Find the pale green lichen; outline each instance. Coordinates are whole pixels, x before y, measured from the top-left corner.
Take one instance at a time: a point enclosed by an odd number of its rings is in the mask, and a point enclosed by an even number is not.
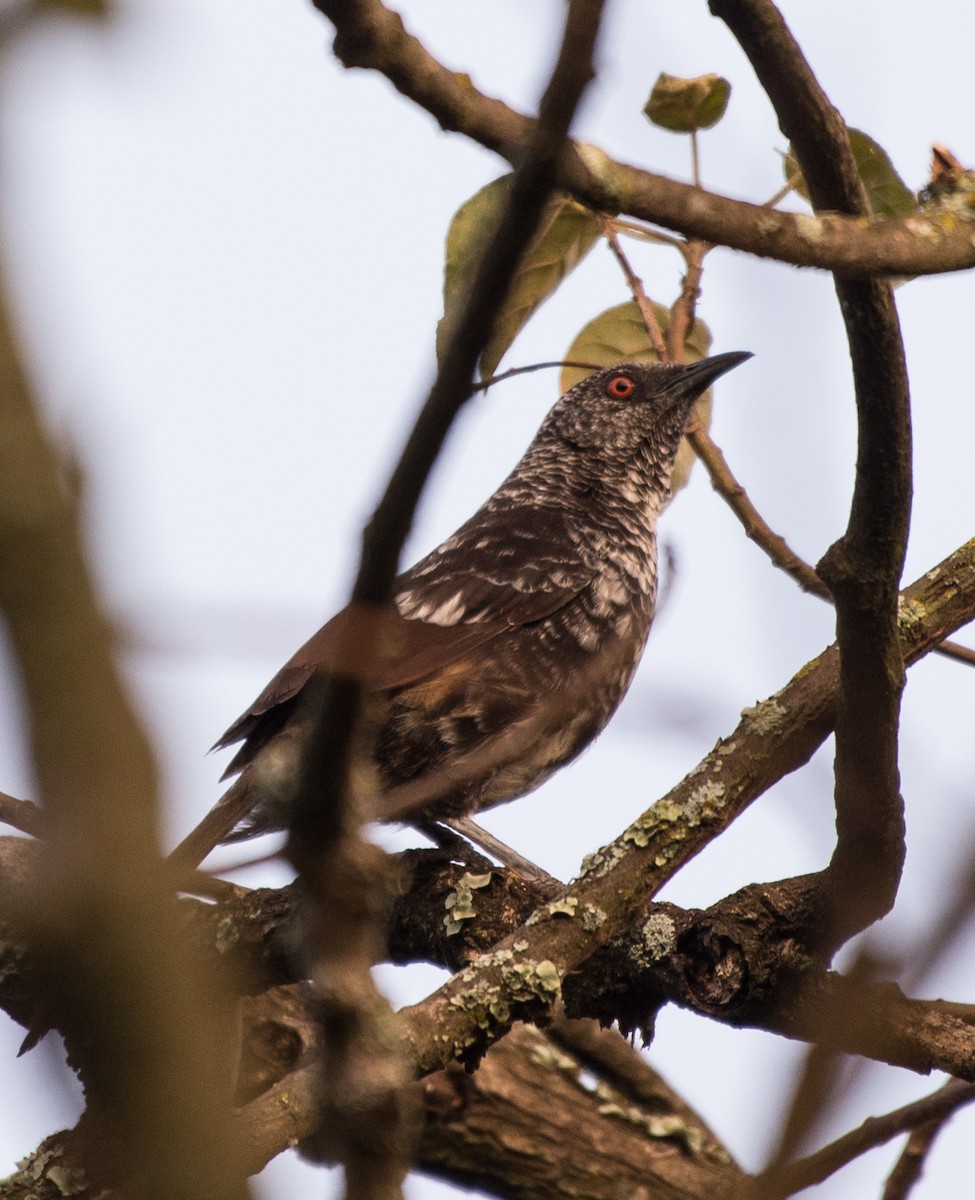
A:
[[[781,219],[777,216],[769,215],[761,215],[756,218],[755,225],[756,231],[764,236],[771,236],[779,233],[782,225]]]
[[[670,953],[674,947],[676,927],[672,918],[662,913],[655,913],[644,923],[642,931],[645,948],[652,959],[659,959]]]
[[[805,214],[795,214],[794,219],[795,234],[799,240],[811,245],[817,245],[824,241],[826,234],[822,220]]]
[[[702,817],[712,817],[721,807],[721,802],[725,796],[726,790],[724,783],[714,780],[707,780],[697,787],[688,798],[686,807],[687,823],[692,826],[700,824]]]
[[[920,240],[939,240],[943,231],[932,221],[921,218],[910,217],[904,220],[904,229],[914,238]]]
[[[510,949],[502,949],[482,955],[478,960],[477,966],[485,968],[498,967],[502,967],[514,960],[514,952]]]
[[[536,965],[536,974],[539,986],[552,995],[557,995],[561,990],[561,975],[556,965],[549,960],[544,960]]]
[[[912,639],[923,632],[927,613],[927,606],[916,600],[911,600],[901,594],[898,598],[898,623],[901,631],[908,637]]]
[[[582,864],[582,875],[589,875],[593,878],[601,878],[610,872],[621,858],[625,857],[626,849],[615,842],[591,855],[587,855]]]
[[[741,712],[741,716],[747,719],[753,732],[760,735],[765,735],[775,731],[783,719],[787,714],[787,710],[779,703],[774,695],[754,706],[745,708]]]
[[[596,145],[580,141],[574,143],[574,148],[582,163],[614,201],[621,202],[623,197],[620,185],[620,174],[617,163]]]
[[[685,815],[685,808],[673,800],[666,797],[656,803],[625,830],[622,836],[623,841],[645,848],[662,828],[680,822]]]
[[[557,1070],[573,1078],[578,1078],[580,1071],[580,1065],[575,1059],[561,1051],[549,1041],[539,1041],[532,1049],[530,1053],[530,1059],[539,1066]]]
[[[587,904],[584,909],[582,919],[583,929],[587,932],[594,932],[600,928],[607,920],[607,914],[601,909],[591,904]]]
[[[563,915],[570,917],[574,917],[579,903],[578,898],[571,896],[565,896],[558,900],[554,901],[547,905],[547,910],[550,916]]]
[[[601,1116],[624,1121],[641,1128],[652,1138],[672,1140],[681,1144],[692,1154],[700,1154],[704,1149],[704,1139],[701,1130],[688,1124],[677,1114],[652,1114],[631,1103],[620,1093],[604,1081],[600,1081],[591,1091],[601,1102],[597,1110]]]
[[[81,1194],[88,1190],[88,1183],[84,1172],[79,1169],[68,1168],[61,1166],[52,1166],[47,1176],[51,1183],[55,1186],[62,1196],[69,1196]]]
[[[215,938],[215,946],[218,953],[222,954],[233,948],[239,940],[240,934],[236,920],[227,916],[218,922]]]
[[[511,950],[505,950],[482,956],[478,961],[478,977],[472,986],[452,995],[447,1003],[452,1007],[468,1013],[478,1029],[487,1031],[498,1026],[508,1026],[515,1018],[515,1007],[540,1000],[547,1008],[560,993],[561,980],[557,967],[550,960],[514,962]],[[499,967],[500,980],[485,978],[485,969]],[[472,1034],[467,1045],[475,1040]]]
[[[492,877],[492,872],[478,875],[466,873],[458,880],[455,890],[449,893],[445,900],[446,915],[442,920],[448,936],[455,936],[462,928],[462,922],[474,918],[476,914],[473,902],[473,891],[488,886]]]
[[[603,850],[598,850],[585,855],[582,861],[580,870],[582,875],[586,875],[600,866],[603,861]]]

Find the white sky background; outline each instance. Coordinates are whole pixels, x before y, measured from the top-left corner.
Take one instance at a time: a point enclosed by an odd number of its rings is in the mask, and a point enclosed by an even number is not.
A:
[[[445,226],[458,205],[504,166],[407,104],[378,76],[338,69],[327,52],[331,28],[301,0],[130,0],[108,31],[51,19],[7,52],[0,84],[3,238],[20,316],[50,424],[75,450],[86,470],[91,544],[107,606],[127,634],[126,673],[160,757],[173,842],[217,798],[221,763],[204,752],[301,641],[345,599],[362,526],[431,377]],[[532,797],[488,816],[487,827],[563,878],[687,772],[748,706],[776,689],[831,639],[830,611],[769,567],[698,472],[663,521],[679,567],[638,678],[616,722],[593,750]],[[749,348],[757,357],[719,384],[714,434],[764,516],[811,562],[843,531],[852,481],[854,420],[847,352],[829,278],[717,251],[707,261],[701,312],[715,333],[714,352]],[[975,163],[970,87],[975,7],[935,0],[924,8],[829,0],[783,4],[786,15],[825,87],[848,121],[880,140],[911,187],[924,185],[933,139]],[[639,112],[656,74],[723,73],[734,87],[726,121],[702,138],[704,182],[717,190],[761,202],[780,186],[783,139],[736,43],[705,6],[615,0],[602,44],[599,75],[575,131],[624,159],[688,179],[687,141],[650,127]],[[901,744],[910,851],[897,913],[882,926],[890,949],[908,953],[942,903],[969,848],[975,678],[967,668],[932,658],[911,670]],[[897,293],[913,381],[917,462],[915,515],[906,578],[912,580],[971,535],[969,336],[972,279],[915,280]],[[650,1056],[750,1167],[762,1163],[799,1051],[767,1035],[734,1032],[668,1009]],[[822,867],[833,845],[829,749],[763,799],[666,891],[675,902],[704,906],[742,884]],[[551,61],[561,8],[555,3],[415,1],[404,6],[408,27],[486,91],[530,109]],[[555,372],[510,383],[468,406],[429,489],[407,554],[410,561],[454,529],[503,478],[557,395]],[[0,1173],[73,1115],[78,1100],[50,1045],[14,1062],[22,1030],[0,1026]],[[587,318],[627,297],[609,253],[599,247],[517,343],[508,364],[558,358]],[[932,1089],[937,1082],[868,1066],[824,1137]],[[971,1115],[961,1115],[941,1138],[917,1197],[956,1195],[970,1178]],[[28,797],[32,791],[9,662],[0,687],[0,789]],[[336,1182],[284,1155],[256,1184],[262,1197],[332,1195]],[[888,1148],[841,1174],[817,1194],[832,1200],[875,1193],[897,1151]],[[653,297],[669,303],[680,278],[676,255],[634,246],[633,258]],[[975,1000],[964,954],[926,983],[925,994]],[[422,968],[380,973],[398,1003],[425,995],[439,976]],[[419,1177],[410,1184],[413,1200],[458,1194]]]

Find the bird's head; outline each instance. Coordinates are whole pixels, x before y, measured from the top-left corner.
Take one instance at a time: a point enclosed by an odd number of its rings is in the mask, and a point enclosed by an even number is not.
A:
[[[640,451],[646,452],[669,471],[695,400],[720,376],[751,357],[750,352],[732,352],[706,358],[693,364],[625,363],[595,372],[567,391],[554,406],[539,432],[542,439],[555,439],[606,462],[628,462]]]

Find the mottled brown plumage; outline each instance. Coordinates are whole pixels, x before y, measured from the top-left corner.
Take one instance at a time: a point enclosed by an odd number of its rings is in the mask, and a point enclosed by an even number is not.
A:
[[[382,654],[368,680],[380,788],[379,814],[421,824],[470,815],[530,791],[577,754],[603,729],[628,687],[648,637],[656,594],[656,521],[669,493],[670,470],[694,400],[717,378],[750,356],[733,352],[687,366],[630,363],[594,373],[560,397],[518,465],[475,515],[397,581],[395,605],[382,619]],[[225,774],[241,776],[213,811],[174,854],[183,865],[199,861],[215,844],[287,826],[287,801],[304,721],[301,694],[310,680],[346,670],[355,662],[354,615],[346,608],[321,629],[299,650],[216,745],[242,744]]]

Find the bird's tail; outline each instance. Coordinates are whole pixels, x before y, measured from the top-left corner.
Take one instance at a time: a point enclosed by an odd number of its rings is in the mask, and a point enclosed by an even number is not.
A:
[[[246,819],[254,807],[255,801],[251,769],[246,769],[237,779],[199,823],[177,846],[168,857],[168,863],[180,873],[195,870],[217,845],[229,839],[235,828]]]

